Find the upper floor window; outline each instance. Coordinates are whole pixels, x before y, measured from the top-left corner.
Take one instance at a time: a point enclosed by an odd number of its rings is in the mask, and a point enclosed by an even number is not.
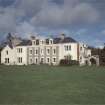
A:
[[[47,54],[51,53],[50,52],[50,49],[47,49]]]
[[[30,54],[32,54],[32,50],[30,50]]]
[[[71,50],[71,45],[69,45],[69,50]]]
[[[70,51],[71,49],[71,45],[65,45],[67,46],[63,46],[65,47],[65,51]]]
[[[21,54],[22,52],[22,47],[21,49]]]
[[[7,56],[8,55],[8,51],[6,51]]]
[[[53,49],[53,54],[56,54],[56,49]]]
[[[22,53],[22,48],[17,48],[17,52],[20,53]]]
[[[41,50],[41,54],[44,54],[44,50],[42,48]]]
[[[38,50],[35,50],[35,54],[38,54]]]

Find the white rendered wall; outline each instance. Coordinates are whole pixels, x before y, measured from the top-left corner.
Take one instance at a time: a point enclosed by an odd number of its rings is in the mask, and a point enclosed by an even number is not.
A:
[[[14,65],[15,61],[15,56],[14,47],[12,50],[8,45],[5,47],[4,48],[1,52],[1,63],[3,64],[10,65]],[[5,58],[9,58],[9,63],[5,63]],[[8,50],[8,54],[6,53]]]
[[[78,60],[77,55],[77,48],[78,44],[76,43],[68,43],[64,44],[59,44],[59,60],[64,59],[64,56],[69,55],[73,56],[72,57],[72,60]],[[66,51],[64,46],[68,46],[66,45],[71,46],[71,50],[67,51]]]
[[[15,58],[16,62],[16,65],[27,65],[27,46],[18,46],[15,48],[15,52],[16,56]],[[22,48],[22,53],[18,53],[17,50],[18,48]],[[18,60],[19,57],[22,57],[22,63],[19,63]]]

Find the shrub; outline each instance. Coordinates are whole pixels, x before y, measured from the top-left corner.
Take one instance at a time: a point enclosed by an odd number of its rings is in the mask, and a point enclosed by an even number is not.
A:
[[[60,60],[60,65],[63,66],[67,66],[78,65],[79,63],[79,62],[75,60],[71,60],[64,59]]]

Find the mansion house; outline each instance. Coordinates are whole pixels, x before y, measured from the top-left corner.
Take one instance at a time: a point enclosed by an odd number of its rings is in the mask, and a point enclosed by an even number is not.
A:
[[[29,40],[23,39],[22,40],[18,38],[14,37],[12,37],[10,41],[5,45],[1,52],[1,63],[7,65],[21,65],[38,64],[47,64],[52,65],[50,64],[57,65],[59,64],[61,59],[67,59],[69,56],[71,60],[74,60],[79,61],[80,65],[84,65],[85,64],[88,57],[91,56],[91,51],[86,44],[80,43],[73,39],[74,38],[68,37],[67,36],[63,34],[58,37],[54,38],[44,38],[32,36],[31,37]]]

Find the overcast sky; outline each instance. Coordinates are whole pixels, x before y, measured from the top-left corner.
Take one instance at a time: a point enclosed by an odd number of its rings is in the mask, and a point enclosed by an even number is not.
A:
[[[32,33],[33,35],[38,34],[43,36],[56,35],[57,35],[61,33],[66,33],[67,35],[72,37],[78,40],[79,41],[87,43],[90,45],[97,46],[102,46],[105,41],[105,0],[0,0],[0,39],[3,39],[4,37],[8,32],[17,33],[17,35],[21,36],[25,38],[30,36]]]

